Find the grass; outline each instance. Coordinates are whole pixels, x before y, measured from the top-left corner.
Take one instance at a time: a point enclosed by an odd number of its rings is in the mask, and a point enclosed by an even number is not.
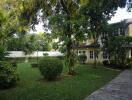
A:
[[[76,76],[64,76],[64,72],[65,74],[67,70],[67,68],[64,68],[64,71],[62,77],[57,81],[52,82],[48,82],[44,80],[42,80],[42,76],[40,74],[38,69],[36,68],[32,68],[29,63],[20,63],[22,64],[18,64],[18,72],[20,76],[20,81],[19,81],[17,86],[14,88],[6,90],[0,90],[0,100],[82,100],[91,93],[99,88],[104,85],[121,72],[119,71],[118,71],[106,69],[102,67],[101,66],[96,69],[94,69],[89,66],[85,65],[81,65],[77,66],[76,71],[80,74]]]

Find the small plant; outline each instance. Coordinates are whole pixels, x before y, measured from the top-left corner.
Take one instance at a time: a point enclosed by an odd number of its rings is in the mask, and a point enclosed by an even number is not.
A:
[[[116,66],[117,65],[117,61],[115,60],[110,60],[110,66]]]
[[[103,63],[104,66],[109,66],[109,61],[108,60],[104,60]]]
[[[0,61],[0,89],[4,89],[9,88],[16,85],[17,82],[19,78],[18,79],[18,74],[16,72],[16,68],[12,66],[12,64],[2,61]]]
[[[62,60],[56,59],[58,58],[45,57],[44,58],[40,60],[39,65],[39,69],[41,73],[44,77],[46,80],[55,80],[59,75],[60,77],[60,73],[61,74],[63,69],[63,65],[61,61]]]
[[[87,59],[87,56],[85,55],[79,55],[79,59],[80,63],[83,63],[84,64]]]

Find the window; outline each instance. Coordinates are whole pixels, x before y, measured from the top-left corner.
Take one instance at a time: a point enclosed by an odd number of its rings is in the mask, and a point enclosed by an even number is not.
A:
[[[92,51],[90,51],[90,59],[93,59],[94,57],[94,52]]]
[[[79,51],[79,55],[85,55],[86,53],[86,51]]]

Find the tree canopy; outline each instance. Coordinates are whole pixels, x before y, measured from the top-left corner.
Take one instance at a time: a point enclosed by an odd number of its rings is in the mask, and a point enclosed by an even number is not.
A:
[[[52,32],[53,36],[61,38],[63,44],[62,46],[64,51],[65,57],[66,66],[68,66],[69,70],[69,74],[74,74],[74,63],[73,65],[74,52],[72,48],[75,42],[75,41],[82,40],[87,36],[90,37],[90,36],[94,39],[94,43],[98,43],[98,38],[101,33],[104,29],[104,27],[108,24],[107,21],[111,19],[118,7],[125,7],[126,3],[126,0],[7,0],[5,3],[9,5],[5,8],[8,8],[11,3],[11,5],[12,11],[14,15],[15,16],[12,16],[14,20],[13,21],[18,23],[13,24],[19,27],[17,27],[17,28],[20,33],[24,34],[28,32],[30,28],[35,29],[35,25],[39,23],[41,18],[44,23],[44,27],[48,27]],[[2,3],[4,2],[1,2],[2,6],[3,5]]]

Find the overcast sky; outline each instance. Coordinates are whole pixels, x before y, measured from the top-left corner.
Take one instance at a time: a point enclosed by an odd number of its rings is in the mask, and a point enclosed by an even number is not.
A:
[[[112,20],[108,22],[111,23],[120,22],[122,20],[132,18],[132,12],[127,12],[127,9],[126,8],[120,9],[122,8],[118,8],[118,11],[117,9],[115,16],[111,19]],[[42,24],[43,26],[43,23],[40,23],[40,24],[36,26],[36,28],[37,32],[35,32],[36,33],[43,32],[44,32],[43,28]],[[32,32],[32,30],[31,33],[33,33],[35,33],[34,32]]]
[[[126,8],[120,9],[122,8],[118,8],[118,11],[117,9],[115,16],[111,19],[112,20],[108,22],[111,23],[120,22],[122,20],[132,18],[132,12],[127,12],[127,9]]]

